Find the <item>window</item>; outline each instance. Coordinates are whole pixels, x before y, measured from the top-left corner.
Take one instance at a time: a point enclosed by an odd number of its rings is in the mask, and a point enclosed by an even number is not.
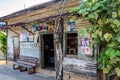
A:
[[[68,56],[72,55],[70,56],[77,56],[78,48],[78,42],[77,37],[77,33],[67,33],[66,36],[66,55]]]

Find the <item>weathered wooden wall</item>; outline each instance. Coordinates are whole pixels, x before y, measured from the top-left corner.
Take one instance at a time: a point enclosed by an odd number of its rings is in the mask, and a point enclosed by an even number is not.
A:
[[[7,24],[12,24],[20,22],[26,22],[33,21],[37,19],[41,19],[42,18],[51,16],[58,15],[60,14],[62,7],[61,9],[62,3],[60,2],[58,3],[57,3],[53,5],[47,7],[37,10],[36,10],[33,12],[29,12],[23,15],[11,18],[12,19],[5,20],[9,23]],[[69,12],[70,8],[72,8],[80,4],[79,0],[70,0],[66,2],[65,6],[64,13]]]
[[[64,67],[64,71],[70,72],[82,75],[93,79],[96,79],[97,73],[95,64],[97,63],[89,61],[84,60],[74,59],[68,58],[64,58],[63,67]]]

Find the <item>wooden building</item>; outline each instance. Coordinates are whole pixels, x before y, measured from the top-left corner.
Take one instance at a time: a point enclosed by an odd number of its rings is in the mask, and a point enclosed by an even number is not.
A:
[[[8,22],[6,23],[8,24],[0,29],[5,29],[5,30],[7,33],[7,59],[10,59],[15,61],[20,55],[36,57],[39,59],[39,66],[42,68],[46,68],[51,67],[54,69],[55,62],[54,58],[55,56],[54,41],[55,21],[57,17],[59,17],[61,10],[62,5],[61,0],[56,0],[41,4],[40,4],[24,9],[11,14],[0,18],[1,21]],[[64,68],[64,72],[66,72],[70,79],[71,73],[73,73],[76,75],[81,75],[89,80],[96,79],[96,73],[97,75],[96,69],[96,65],[95,67],[96,61],[96,53],[92,46],[90,37],[88,34],[87,36],[83,38],[84,37],[79,36],[79,30],[82,29],[86,29],[84,28],[88,26],[91,24],[87,21],[82,21],[82,19],[77,20],[77,17],[75,16],[70,16],[69,11],[72,8],[81,4],[79,0],[66,0],[65,4],[64,13],[62,14],[62,18],[64,18],[64,37],[63,42],[64,48],[63,46],[64,56],[63,64]]]

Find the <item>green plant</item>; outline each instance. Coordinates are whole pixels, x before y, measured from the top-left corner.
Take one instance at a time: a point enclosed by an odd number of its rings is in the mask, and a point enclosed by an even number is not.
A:
[[[6,34],[4,32],[0,32],[0,50],[4,53],[4,57],[6,53]]]
[[[78,14],[81,15],[84,20],[88,20],[91,24],[87,29],[88,32],[90,33],[94,43],[98,44],[99,48],[100,56],[98,60],[99,66],[102,70],[103,68],[104,73],[112,73],[110,72],[115,71],[119,77],[120,75],[120,0],[82,0],[80,5],[76,7],[71,9],[70,12],[73,12]]]

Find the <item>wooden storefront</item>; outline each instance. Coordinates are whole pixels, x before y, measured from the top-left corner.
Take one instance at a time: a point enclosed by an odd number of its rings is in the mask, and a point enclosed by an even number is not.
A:
[[[8,43],[7,46],[8,47],[7,52],[8,59],[11,59],[15,61],[20,55],[22,55],[36,57],[39,59],[39,66],[42,68],[46,68],[53,67],[49,69],[55,70],[55,46],[54,39],[55,23],[57,16],[58,18],[61,10],[61,4],[62,6],[61,0],[56,0],[44,4],[38,5],[19,11],[1,18],[0,19],[1,20],[7,22],[7,26],[4,26],[4,30],[5,28],[8,33],[7,42]],[[94,68],[94,64],[96,64],[96,56],[97,54],[93,49],[91,42],[90,36],[88,35],[85,37],[84,38],[79,36],[79,30],[83,28],[87,27],[91,24],[87,21],[78,21],[77,18],[72,21],[73,22],[70,21],[72,17],[69,17],[69,12],[70,8],[72,8],[80,4],[79,0],[68,0],[67,2],[66,0],[64,12],[62,15],[62,18],[64,18],[64,31],[63,42],[64,48],[63,46],[64,57],[63,64],[64,68],[64,72],[74,73],[85,77],[89,78],[88,80],[96,79],[96,73],[97,75],[96,66]],[[74,24],[74,27],[72,28],[69,27],[73,24]]]

